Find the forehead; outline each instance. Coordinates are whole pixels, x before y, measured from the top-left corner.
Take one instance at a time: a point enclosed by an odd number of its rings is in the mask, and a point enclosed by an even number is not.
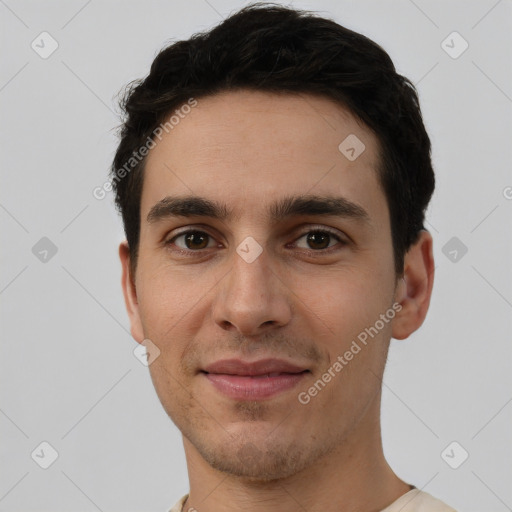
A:
[[[243,90],[234,92],[226,92],[197,100],[197,105],[186,114],[175,116],[172,130],[164,134],[148,154],[145,167],[141,211],[143,221],[154,204],[169,195],[210,197],[224,204],[229,204],[238,218],[244,214],[256,216],[279,197],[308,194],[344,196],[368,210],[385,201],[377,175],[379,147],[375,135],[346,109],[326,98],[301,94],[277,94]],[[347,147],[355,150],[346,154]]]

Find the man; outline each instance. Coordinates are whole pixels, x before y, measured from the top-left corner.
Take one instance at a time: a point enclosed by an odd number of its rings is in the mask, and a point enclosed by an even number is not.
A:
[[[131,85],[122,104],[127,114],[112,168],[112,181],[128,240],[120,245],[123,289],[133,337],[146,346],[151,377],[165,411],[182,432],[191,489],[171,511],[240,511],[454,511],[447,505],[398,478],[384,459],[380,430],[380,406],[382,379],[390,338],[404,339],[420,327],[428,310],[433,282],[432,236],[423,228],[424,214],[434,188],[429,139],[423,124],[416,92],[409,81],[396,73],[389,56],[374,42],[327,19],[284,7],[259,4],[242,9],[211,31],[168,46],[155,58],[148,78]]]

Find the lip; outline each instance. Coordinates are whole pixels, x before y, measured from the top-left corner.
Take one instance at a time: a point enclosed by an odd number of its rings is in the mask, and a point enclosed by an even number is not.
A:
[[[237,400],[258,400],[268,398],[297,386],[300,381],[310,372],[308,369],[284,360],[276,359],[266,359],[248,363],[238,359],[227,359],[218,361],[205,367],[202,372],[211,384],[224,395]]]
[[[226,359],[217,361],[205,367],[203,371],[212,374],[225,374],[243,376],[257,376],[272,373],[287,373],[296,374],[308,369],[281,359],[271,358],[250,362],[246,362],[239,359]]]

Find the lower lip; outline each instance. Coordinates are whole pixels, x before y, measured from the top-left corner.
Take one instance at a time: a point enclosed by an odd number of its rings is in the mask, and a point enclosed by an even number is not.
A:
[[[305,376],[309,372],[305,372],[294,374],[282,374],[277,376],[265,377],[255,377],[234,375],[205,373],[206,378],[210,381],[217,390],[230,398],[242,400],[252,400],[265,399],[295,387]]]

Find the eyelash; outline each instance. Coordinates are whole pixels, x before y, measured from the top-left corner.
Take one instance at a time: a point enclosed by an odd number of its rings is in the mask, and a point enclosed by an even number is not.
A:
[[[297,243],[298,240],[311,233],[315,233],[326,234],[334,238],[339,243],[333,246],[323,249],[316,250],[314,249],[301,249],[309,254],[328,254],[349,244],[347,241],[342,239],[338,234],[329,228],[321,227],[316,227],[308,229],[298,236],[293,243]],[[204,230],[196,229],[187,229],[181,232],[180,232],[164,242],[164,244],[168,249],[173,245],[177,238],[184,236],[191,233],[206,235],[208,237],[214,239],[214,237]],[[196,250],[190,249],[185,249],[178,247],[173,247],[171,250],[176,253],[188,256],[194,255],[195,254],[200,255],[210,248],[200,249]],[[342,247],[337,248],[338,244]]]

